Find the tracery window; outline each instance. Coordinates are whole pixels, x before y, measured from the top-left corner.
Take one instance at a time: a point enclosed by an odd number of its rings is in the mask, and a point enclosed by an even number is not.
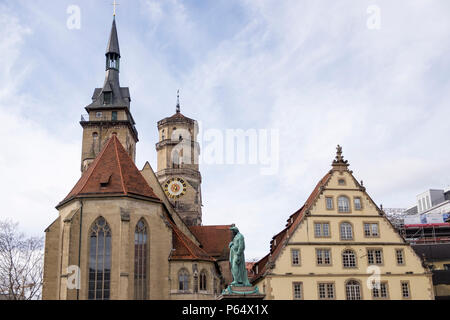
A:
[[[188,291],[189,289],[189,274],[187,270],[185,269],[181,269],[178,275],[179,288],[178,286],[179,291]]]
[[[143,300],[147,299],[147,284],[148,248],[148,230],[145,222],[142,218],[137,224],[135,230],[135,246],[134,287],[134,295],[136,300]]]
[[[207,274],[205,270],[202,270],[200,274],[200,279],[199,277],[200,284],[200,288],[198,288],[202,291],[206,291],[207,289]]]
[[[88,300],[110,300],[110,287],[111,265],[111,230],[107,222],[103,217],[99,217],[92,226],[90,230],[89,271]]]

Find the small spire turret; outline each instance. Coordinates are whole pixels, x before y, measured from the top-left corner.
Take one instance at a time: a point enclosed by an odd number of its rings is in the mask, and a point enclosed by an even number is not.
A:
[[[176,113],[180,113],[180,102],[179,91],[181,90],[178,90],[177,93],[177,102],[176,109]]]

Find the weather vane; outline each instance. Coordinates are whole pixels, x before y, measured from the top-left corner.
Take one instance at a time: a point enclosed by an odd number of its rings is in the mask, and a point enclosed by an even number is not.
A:
[[[116,16],[116,9],[117,5],[121,5],[117,3],[116,0],[114,0],[113,5],[112,3],[113,7],[113,16]]]

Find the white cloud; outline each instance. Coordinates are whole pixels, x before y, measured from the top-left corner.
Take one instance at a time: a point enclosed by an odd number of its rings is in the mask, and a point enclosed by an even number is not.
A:
[[[232,129],[280,129],[280,171],[278,176],[261,176],[257,168],[250,166],[202,166],[204,206],[204,222],[209,224],[236,223],[247,238],[247,258],[264,255],[269,246],[270,238],[284,227],[286,219],[301,206],[319,180],[329,169],[337,143],[341,144],[357,178],[362,180],[375,201],[387,207],[407,206],[413,202],[416,194],[430,187],[445,187],[449,182],[449,151],[444,147],[448,131],[450,87],[447,77],[450,66],[448,60],[450,23],[446,15],[450,6],[447,1],[434,1],[414,0],[403,3],[391,1],[376,1],[381,9],[381,29],[377,31],[366,29],[367,7],[374,1],[274,1],[258,0],[215,2],[205,11],[182,1],[141,1],[135,17],[125,24],[123,15],[118,22],[122,53],[121,85],[130,86],[133,101],[132,109],[141,138],[137,151],[138,165],[149,159],[155,164],[156,121],[174,113],[176,89],[182,88],[182,113],[202,121],[205,128]],[[7,61],[0,66],[0,100],[1,120],[9,122],[0,132],[11,138],[0,140],[2,173],[1,192],[8,194],[6,209],[27,223],[28,207],[41,211],[42,225],[50,224],[54,206],[76,182],[78,173],[81,130],[71,117],[82,112],[83,101],[88,102],[93,88],[92,68],[101,57],[90,57],[99,41],[71,34],[71,40],[86,46],[86,71],[79,67],[80,60],[64,60],[64,64],[48,61],[45,65],[49,73],[52,86],[51,103],[32,92],[18,90],[36,65],[33,58],[23,59],[22,51],[34,52],[34,47],[24,47],[24,41],[31,31],[10,14],[2,14],[0,33],[0,48]],[[57,111],[63,99],[70,100],[69,116],[61,123],[61,127],[73,125],[62,138],[49,124],[39,122],[29,106],[40,106],[49,113]],[[234,6],[243,19],[214,24],[223,11],[214,6]],[[58,28],[58,12],[41,10],[37,19],[44,19],[48,30]],[[82,33],[89,24],[89,10],[99,12],[95,5],[82,6]],[[72,68],[72,78],[58,81],[62,66]],[[47,33],[46,40],[52,57],[60,56],[59,47],[51,43]],[[57,42],[67,41],[67,30],[57,29]],[[11,185],[19,191],[10,196]],[[19,112],[8,113],[12,106]],[[23,146],[19,152],[14,152],[18,145]]]

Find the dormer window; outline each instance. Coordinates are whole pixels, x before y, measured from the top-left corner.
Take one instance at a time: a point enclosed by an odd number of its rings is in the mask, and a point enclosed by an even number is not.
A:
[[[104,104],[112,104],[112,92],[104,92]]]

